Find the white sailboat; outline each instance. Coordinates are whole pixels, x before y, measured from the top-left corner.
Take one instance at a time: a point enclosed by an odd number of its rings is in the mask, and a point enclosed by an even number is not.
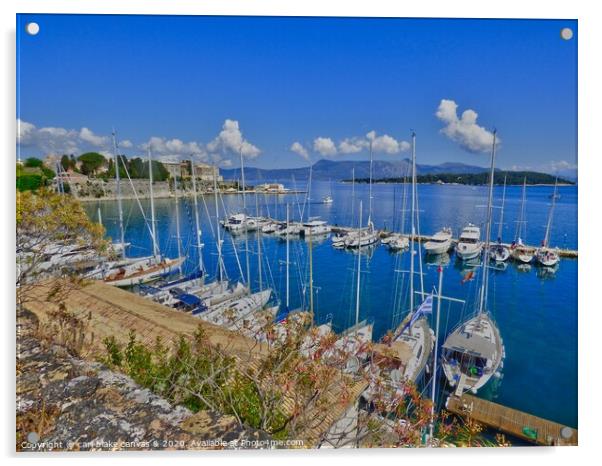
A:
[[[455,387],[455,394],[460,395],[467,391],[475,393],[487,383],[498,371],[501,365],[504,354],[503,342],[499,330],[487,308],[488,304],[488,291],[490,255],[485,253],[482,265],[482,280],[479,295],[478,309],[475,316],[462,323],[447,337],[443,346],[442,366],[447,379],[450,386]],[[492,147],[486,234],[485,250],[489,250],[489,240],[491,231],[493,187],[495,156],[496,133],[494,130]]]
[[[510,252],[509,248],[502,243],[503,222],[504,214],[505,197],[506,189],[506,178],[505,176],[504,181],[502,197],[502,201],[500,209],[500,217],[499,221],[497,239],[497,243],[491,246],[489,252],[492,260],[498,263],[502,263],[506,261],[510,258]]]
[[[535,255],[537,260],[542,266],[549,267],[554,267],[560,261],[558,249],[549,248],[549,243],[552,223],[556,200],[558,199],[557,188],[557,180],[556,180],[552,197],[551,196],[552,201],[548,217],[544,239],[540,248],[538,248]]]
[[[523,244],[523,239],[526,238],[526,178],[525,176],[523,183],[521,206],[517,223],[514,241],[511,247],[511,254],[513,259],[522,264],[528,264],[532,262],[535,254],[535,249],[527,246]]]

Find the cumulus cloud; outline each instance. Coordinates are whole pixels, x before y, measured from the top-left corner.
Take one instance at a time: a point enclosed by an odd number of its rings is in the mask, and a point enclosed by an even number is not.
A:
[[[294,152],[295,153],[304,159],[308,161],[310,159],[308,150],[300,143],[299,142],[295,142],[290,146],[290,151]]]
[[[177,138],[169,139],[162,137],[152,136],[147,142],[140,145],[140,148],[146,150],[150,148],[153,154],[157,156],[160,160],[167,161],[172,161],[190,158],[192,156],[203,157],[207,155],[201,144],[195,141],[185,142]]]
[[[87,140],[81,138],[81,130],[68,129],[57,127],[44,127],[38,128],[34,124],[18,119],[17,122],[17,143],[20,148],[26,148],[35,150],[41,152],[45,155],[52,155],[73,154],[81,152],[86,149],[97,148],[98,146],[92,144]],[[89,136],[84,130],[84,137]]]
[[[319,137],[314,140],[313,147],[314,151],[324,156],[333,156],[339,154],[346,155],[359,153],[368,149],[372,143],[373,153],[396,154],[406,151],[410,148],[410,144],[402,140],[397,140],[388,134],[378,135],[375,131],[371,131],[363,137],[351,137],[340,140],[336,145],[331,138],[325,137]]]
[[[119,147],[124,148],[132,148],[133,146],[133,142],[127,139],[126,140],[120,141],[119,142]]]
[[[313,142],[313,150],[324,156],[332,156],[337,154],[337,149],[335,144],[331,138],[317,137]]]
[[[437,110],[436,115],[446,126],[440,131],[449,138],[457,143],[466,150],[473,153],[486,152],[490,150],[493,142],[493,134],[477,123],[478,114],[474,110],[470,109],[465,110],[459,118],[457,112],[458,104],[452,100],[442,99]],[[498,136],[497,143],[501,142]]]
[[[95,147],[102,148],[107,146],[109,139],[107,136],[100,136],[96,134],[86,127],[82,127],[79,133],[79,138],[84,141]]]
[[[243,138],[243,136],[239,126],[239,122],[235,120],[226,119],[218,136],[206,145],[209,152],[238,153],[241,151],[243,156],[249,158],[255,158],[261,153],[260,149]]]

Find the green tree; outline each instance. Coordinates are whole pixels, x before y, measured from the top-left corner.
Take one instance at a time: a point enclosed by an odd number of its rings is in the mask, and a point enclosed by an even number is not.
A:
[[[43,161],[39,159],[34,157],[30,157],[25,160],[24,165],[25,167],[32,168],[40,168],[44,165]]]
[[[86,175],[95,175],[98,169],[108,163],[103,155],[95,152],[89,152],[83,154],[78,157],[78,160],[82,163],[81,168],[81,172]]]

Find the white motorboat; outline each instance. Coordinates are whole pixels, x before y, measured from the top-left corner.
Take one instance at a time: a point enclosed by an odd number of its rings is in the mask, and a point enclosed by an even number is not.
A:
[[[301,234],[304,236],[314,236],[325,235],[331,232],[331,227],[326,221],[318,220],[314,219],[303,223],[301,229]]]
[[[424,245],[424,248],[427,254],[436,255],[447,253],[450,249],[452,245],[452,231],[450,227],[446,227],[435,233]]]
[[[457,245],[455,249],[457,256],[462,260],[468,260],[476,258],[481,254],[483,248],[483,244],[480,240],[480,228],[472,224],[468,224],[462,231]]]
[[[494,261],[498,266],[509,259],[511,254],[510,250],[507,246],[502,243],[503,225],[505,199],[506,185],[506,178],[505,176],[504,181],[502,199],[500,210],[500,217],[498,225],[497,243],[491,246],[489,250],[490,259]]]
[[[322,199],[322,203],[325,204],[332,204],[333,202],[333,198],[331,196],[327,195]]]
[[[407,236],[399,234],[394,234],[387,244],[390,250],[394,251],[398,251],[408,249],[410,244],[410,240]]]

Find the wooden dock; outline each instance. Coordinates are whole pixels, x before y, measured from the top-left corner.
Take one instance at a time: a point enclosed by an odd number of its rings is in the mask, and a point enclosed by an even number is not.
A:
[[[452,395],[447,399],[446,407],[450,412],[458,415],[467,416],[482,424],[505,433],[538,445],[549,446],[576,446],[578,442],[578,430],[517,410],[467,394],[460,397]]]
[[[560,257],[568,259],[578,259],[578,251],[576,250],[559,248],[558,253]],[[350,227],[339,226],[335,225],[336,226],[332,226],[332,233],[347,233],[355,230]],[[426,242],[431,240],[432,236],[426,235],[418,235],[417,240],[422,243]],[[379,234],[380,238],[385,238],[394,232],[386,230],[379,230]],[[525,247],[537,250],[538,246],[537,246],[526,245]],[[452,244],[454,245],[458,243],[458,239],[452,237]],[[511,243],[501,243],[505,246],[509,248],[511,247]]]

